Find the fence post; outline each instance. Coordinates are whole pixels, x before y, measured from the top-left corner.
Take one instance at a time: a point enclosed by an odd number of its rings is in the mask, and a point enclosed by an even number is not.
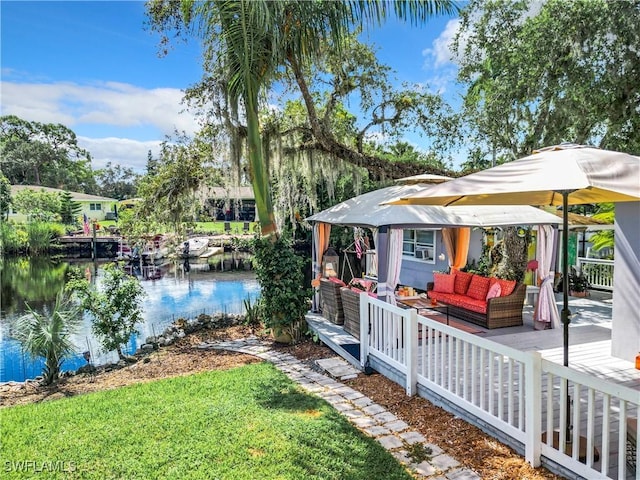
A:
[[[406,376],[406,394],[411,397],[417,393],[417,377],[418,343],[417,312],[415,309],[411,308],[403,317],[406,323],[405,334],[407,338],[403,339],[406,346],[406,355],[405,360],[407,369]]]
[[[525,460],[534,467],[540,466],[541,462],[541,441],[542,397],[541,393],[542,389],[542,358],[539,352],[531,352],[528,359],[525,363],[525,453]]]
[[[369,295],[363,292],[360,296],[360,315],[359,313],[360,321],[360,362],[363,369],[367,366],[369,351],[369,325],[370,321],[369,316]]]

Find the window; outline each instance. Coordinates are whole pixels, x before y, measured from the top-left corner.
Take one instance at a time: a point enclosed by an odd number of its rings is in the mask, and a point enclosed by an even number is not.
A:
[[[435,230],[403,230],[403,255],[432,263],[436,262],[435,261],[436,241]]]
[[[101,204],[99,203],[90,203],[90,210],[93,211],[101,210]]]

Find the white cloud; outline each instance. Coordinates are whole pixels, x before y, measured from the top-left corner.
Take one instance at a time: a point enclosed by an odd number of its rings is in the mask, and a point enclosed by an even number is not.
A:
[[[78,137],[78,144],[83,148],[90,152],[92,156],[92,169],[98,169],[103,168],[109,162],[132,168],[135,172],[144,173],[146,165],[148,152],[150,150],[156,159],[160,151],[160,147],[161,141],[141,141],[123,138],[97,138]]]
[[[453,61],[453,54],[451,46],[454,38],[459,30],[460,24],[460,19],[453,19],[448,21],[446,26],[442,33],[433,41],[431,47],[423,50],[423,56],[433,59],[435,68],[441,67]]]
[[[26,120],[47,123],[60,123],[72,129],[78,136],[79,144],[91,153],[93,160],[93,168],[102,168],[107,162],[118,163],[142,171],[146,163],[148,149],[157,155],[160,143],[177,130],[191,135],[199,129],[196,117],[185,109],[181,102],[184,92],[175,88],[162,88],[146,89],[125,83],[107,82],[84,84],[69,82],[43,83],[21,83],[2,81],[1,111],[3,115],[15,115]]]
[[[153,127],[159,131],[159,137],[170,134],[176,129],[192,134],[198,127],[194,116],[185,111],[181,103],[183,91],[173,88],[146,89],[123,83],[108,82],[85,85],[68,82],[46,83],[25,83],[2,82],[2,114],[14,114],[27,120],[54,123],[61,123],[71,128],[87,125],[97,125],[117,127]]]

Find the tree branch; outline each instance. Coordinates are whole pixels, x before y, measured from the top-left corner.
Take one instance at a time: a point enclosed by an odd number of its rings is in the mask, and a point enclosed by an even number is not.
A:
[[[430,173],[446,175],[451,173],[428,166],[421,162],[411,161],[394,162],[375,156],[369,155],[351,148],[338,141],[331,133],[327,125],[319,119],[316,107],[300,66],[295,57],[290,53],[288,60],[298,86],[302,95],[307,112],[311,131],[313,135],[314,141],[300,144],[296,147],[296,151],[306,151],[313,150],[322,152],[367,170],[373,180],[392,179],[424,173],[427,169]]]

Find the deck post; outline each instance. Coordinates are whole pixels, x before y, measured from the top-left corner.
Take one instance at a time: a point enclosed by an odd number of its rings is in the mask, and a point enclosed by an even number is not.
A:
[[[412,308],[407,310],[408,314],[404,314],[403,318],[406,323],[405,334],[408,338],[403,339],[406,346],[406,354],[405,361],[407,369],[406,378],[406,394],[409,396],[414,396],[417,392],[417,376],[418,354],[418,334],[417,311]]]
[[[525,460],[534,467],[540,466],[541,462],[541,440],[542,398],[541,394],[542,388],[542,358],[539,352],[531,352],[529,360],[525,362],[525,389],[524,393],[525,397]]]
[[[92,259],[95,260],[97,259],[97,249],[96,228],[96,221],[92,221]]]
[[[369,337],[370,331],[369,327],[370,323],[369,314],[369,295],[363,292],[360,296],[360,362],[363,369],[367,366],[369,351]]]

